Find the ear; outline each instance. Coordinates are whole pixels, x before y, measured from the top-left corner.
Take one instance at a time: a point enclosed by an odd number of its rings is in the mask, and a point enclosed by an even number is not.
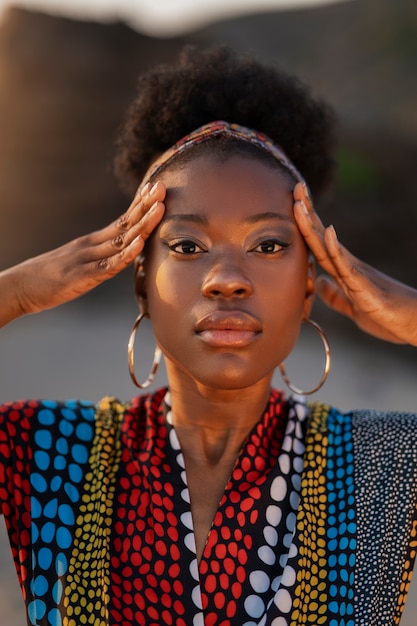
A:
[[[144,255],[139,255],[134,262],[134,269],[135,291],[136,298],[141,312],[146,313],[148,308],[147,301],[146,284],[146,280],[144,266]]]
[[[316,273],[316,269],[313,255],[309,253],[308,263],[307,276],[305,297],[304,302],[303,315],[303,319],[308,319],[311,311],[314,300],[315,295]]]

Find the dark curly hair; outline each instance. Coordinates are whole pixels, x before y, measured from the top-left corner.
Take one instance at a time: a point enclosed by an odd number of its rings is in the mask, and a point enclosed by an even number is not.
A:
[[[312,98],[309,89],[296,78],[256,60],[248,55],[238,55],[226,46],[202,51],[188,45],[179,57],[177,64],[157,66],[139,78],[137,98],[131,106],[118,138],[115,165],[116,173],[125,188],[131,192],[138,186],[150,164],[154,159],[188,133],[209,122],[220,119],[258,130],[267,135],[282,148],[304,177],[316,198],[329,183],[333,172],[334,124],[333,112],[327,105]]]

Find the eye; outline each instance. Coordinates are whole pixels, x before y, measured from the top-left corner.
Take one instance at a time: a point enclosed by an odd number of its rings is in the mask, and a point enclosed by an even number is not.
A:
[[[258,244],[252,251],[257,252],[263,254],[272,254],[277,253],[284,249],[288,247],[288,244],[276,239],[268,239],[270,240],[265,240]]]
[[[183,239],[169,244],[169,249],[176,253],[183,255],[192,255],[200,253],[205,252],[194,240]]]

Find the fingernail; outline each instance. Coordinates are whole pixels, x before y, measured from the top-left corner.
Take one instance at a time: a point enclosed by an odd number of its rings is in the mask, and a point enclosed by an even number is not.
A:
[[[129,247],[135,247],[139,242],[141,239],[143,242],[143,236],[140,234],[136,236],[129,245]]]
[[[150,190],[150,195],[153,195],[156,190],[158,185],[158,180],[152,187]]]
[[[149,214],[153,213],[156,209],[158,207],[159,203],[157,200],[156,202],[154,202],[152,206],[150,208],[148,212],[148,214]]]
[[[305,181],[302,182],[302,183],[305,196],[306,196],[309,200],[310,196],[309,190]]]
[[[302,200],[298,200],[295,204],[300,206],[301,210],[302,209],[304,214],[308,216],[309,214],[308,209],[306,205]]]
[[[150,184],[149,182],[145,184],[140,191],[140,195],[143,196],[147,194],[149,190],[150,186]]]

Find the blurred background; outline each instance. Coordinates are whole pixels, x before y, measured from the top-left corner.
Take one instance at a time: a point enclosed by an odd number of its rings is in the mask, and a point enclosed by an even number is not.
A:
[[[129,201],[119,190],[111,169],[114,139],[123,114],[134,94],[138,74],[155,63],[170,61],[186,42],[204,46],[221,42],[277,63],[310,84],[314,93],[334,105],[339,119],[338,172],[334,187],[318,208],[325,222],[333,222],[342,241],[359,257],[417,288],[417,6],[414,0],[343,0],[318,3],[311,0],[207,0],[202,4],[185,0],[67,0],[27,0],[17,6],[0,0],[0,269],[106,224],[125,210]],[[126,343],[136,314],[131,275],[130,270],[76,302],[39,316],[18,320],[2,331],[0,400],[36,397],[97,399],[110,393],[124,400],[136,393],[127,376]],[[414,348],[387,345],[365,336],[351,324],[317,305],[314,316],[325,328],[333,348],[332,372],[319,397],[344,409],[367,406],[385,409],[416,410],[417,361]],[[6,532],[0,527],[0,601],[2,626],[20,626],[25,622],[19,592],[7,546]],[[316,338],[303,332],[287,371],[299,387],[312,385],[320,365],[321,347]],[[151,333],[141,329],[140,375],[146,376],[153,349]],[[417,625],[417,583],[413,586],[401,626]],[[163,372],[156,384],[165,384]]]

